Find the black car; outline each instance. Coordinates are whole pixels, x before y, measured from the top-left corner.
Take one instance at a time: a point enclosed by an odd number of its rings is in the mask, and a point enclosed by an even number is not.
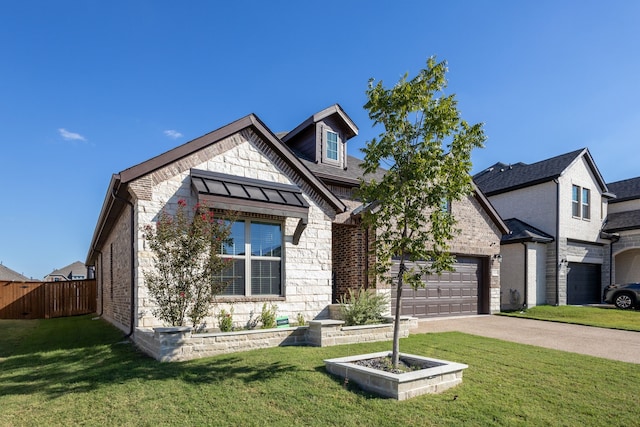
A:
[[[640,302],[640,283],[631,283],[627,284],[615,284],[606,286],[603,293],[603,298],[604,302],[613,304],[620,309],[629,309],[638,306]]]

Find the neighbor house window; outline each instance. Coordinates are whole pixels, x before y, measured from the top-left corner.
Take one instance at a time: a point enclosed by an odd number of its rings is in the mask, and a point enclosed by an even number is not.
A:
[[[572,190],[572,214],[575,218],[580,216],[580,187],[575,185],[573,185]]]
[[[281,224],[247,220],[238,220],[232,224],[231,231],[232,244],[222,246],[222,257],[231,261],[229,267],[223,271],[221,279],[229,283],[222,295],[250,296],[255,295],[281,295],[282,285],[282,231]]]
[[[326,150],[327,154],[327,158],[333,160],[338,161],[338,134],[334,132],[327,131],[327,146]]]
[[[572,215],[577,218],[590,219],[590,190],[586,188],[582,188],[573,184],[572,191]]]
[[[582,210],[582,218],[585,219],[590,219],[590,190],[585,188],[582,188],[582,198],[581,202]]]

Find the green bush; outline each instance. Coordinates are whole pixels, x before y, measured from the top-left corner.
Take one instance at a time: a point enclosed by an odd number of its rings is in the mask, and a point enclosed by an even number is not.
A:
[[[340,300],[340,310],[344,321],[347,326],[351,326],[380,323],[383,321],[382,313],[387,310],[388,298],[384,295],[375,293],[375,291],[369,291],[362,288],[355,292],[350,289],[348,291],[348,296],[343,295]]]
[[[264,303],[262,309],[260,317],[260,321],[262,324],[261,328],[264,329],[276,328],[277,324],[276,321],[276,317],[277,305],[269,304],[269,307],[267,307],[267,303]]]
[[[221,332],[229,332],[233,330],[233,311],[234,313],[233,306],[228,313],[225,309],[221,309],[217,315],[218,325]]]

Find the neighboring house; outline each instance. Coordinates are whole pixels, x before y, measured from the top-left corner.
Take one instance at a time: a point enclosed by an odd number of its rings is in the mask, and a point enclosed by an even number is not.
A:
[[[21,274],[16,272],[0,263],[0,281],[30,281],[31,279]]]
[[[616,198],[609,201],[608,215],[602,230],[611,238],[611,251],[607,254],[611,257],[610,262],[612,267],[610,271],[609,283],[619,283],[640,282],[640,177],[607,184],[609,190],[615,194]]]
[[[606,234],[601,233],[609,201],[614,197],[602,177],[588,149],[584,148],[532,164],[519,163],[511,165],[497,163],[474,176],[474,180],[513,232],[502,239],[501,289],[501,309],[506,310],[545,304],[578,304],[597,303],[601,301],[603,283],[607,283],[609,275],[609,263],[607,255],[611,241]]]
[[[233,260],[232,270],[226,273],[231,280],[230,286],[216,299],[226,309],[232,302],[236,323],[244,323],[259,312],[265,302],[278,305],[278,314],[295,318],[300,313],[306,320],[328,318],[330,305],[349,288],[368,286],[368,266],[372,257],[366,252],[373,236],[360,228],[357,213],[362,207],[353,194],[362,176],[359,160],[347,155],[347,143],[359,130],[338,104],[313,115],[290,132],[276,135],[256,116],[252,114],[167,152],[114,175],[111,180],[92,240],[86,264],[94,267],[98,288],[98,311],[108,320],[123,330],[135,333],[135,328],[161,326],[161,322],[152,315],[153,303],[144,284],[143,272],[153,267],[152,256],[142,235],[142,227],[156,221],[161,211],[175,212],[178,200],[183,199],[191,206],[201,202],[221,213],[226,210],[236,211],[239,216],[232,229],[233,249],[222,255]],[[495,312],[499,309],[499,269],[497,265],[500,237],[507,232],[505,225],[479,190],[451,208],[458,218],[462,234],[451,246],[459,258],[458,271],[439,276],[429,291],[438,302],[427,308],[424,296],[407,295],[408,314],[433,315]],[[207,318],[207,326],[215,326],[214,316]]]
[[[87,268],[84,263],[77,261],[73,263],[60,269],[55,270],[45,276],[43,280],[46,281],[64,281],[79,280],[83,280],[87,278]]]

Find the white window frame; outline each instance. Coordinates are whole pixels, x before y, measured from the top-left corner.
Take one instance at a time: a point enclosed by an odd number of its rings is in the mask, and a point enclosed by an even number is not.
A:
[[[331,162],[339,162],[340,158],[340,139],[338,133],[328,129],[325,132],[325,152],[324,154],[326,159]],[[335,135],[336,139],[335,153],[336,159],[329,157],[329,134]]]
[[[590,220],[591,218],[591,192],[588,188],[573,184],[572,187],[572,216],[577,219]]]
[[[279,297],[284,295],[284,255],[285,247],[284,230],[285,226],[284,222],[257,218],[250,218],[240,217],[235,222],[244,222],[244,255],[224,254],[219,255],[224,259],[244,260],[244,294],[220,293],[220,297],[236,297],[240,298],[245,297]],[[253,260],[276,261],[280,261],[280,281],[278,294],[253,294],[252,291],[251,275],[252,271],[251,265]],[[271,256],[252,255],[251,240],[251,225],[257,223],[268,224],[280,226],[280,257]]]
[[[589,220],[591,219],[591,194],[590,189],[582,187],[581,190],[581,198],[580,203],[581,211],[580,211],[582,219]],[[585,201],[586,198],[586,203]],[[585,214],[586,211],[586,216]]]

